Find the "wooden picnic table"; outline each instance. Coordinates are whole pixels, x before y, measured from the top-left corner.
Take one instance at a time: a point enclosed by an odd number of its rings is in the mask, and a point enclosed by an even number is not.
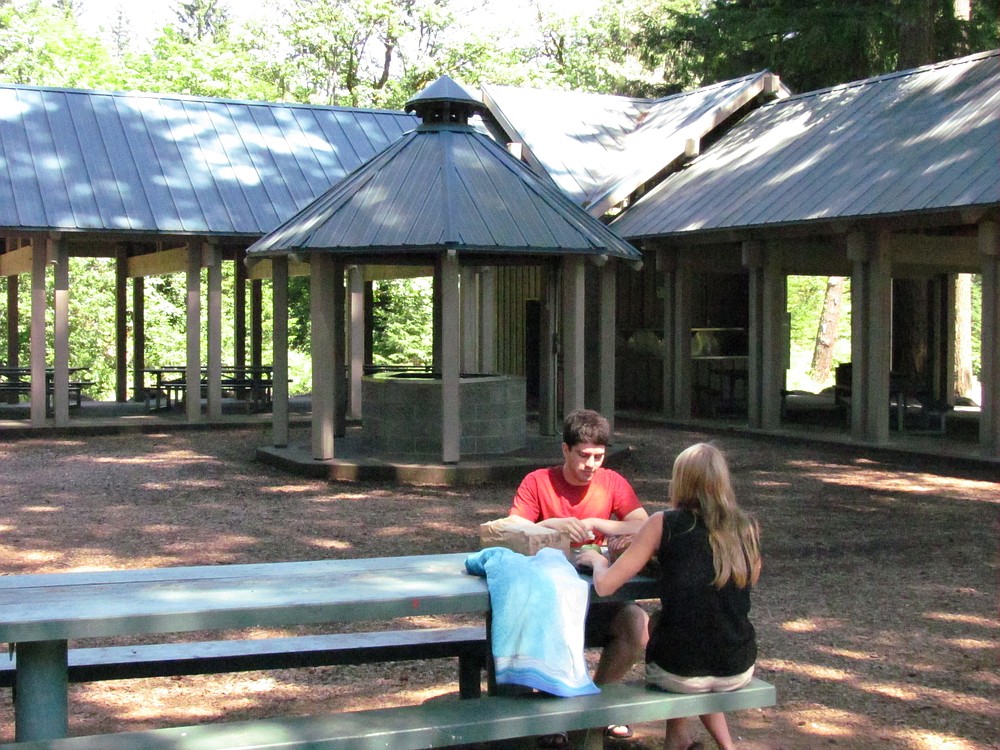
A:
[[[167,568],[0,577],[0,642],[16,643],[15,734],[17,741],[65,737],[68,730],[67,650],[70,639],[309,624],[479,612],[485,615],[490,607],[486,579],[465,573],[466,553],[344,560]],[[616,593],[615,599],[655,598],[655,581],[639,576]]]
[[[2,366],[0,370],[0,393],[12,394],[16,398],[23,394],[31,395],[31,388],[32,368],[21,366],[14,367]],[[47,367],[45,373],[45,385],[46,413],[51,415],[53,411],[54,385],[55,368]],[[82,392],[84,388],[94,385],[91,381],[84,382],[76,380],[71,380],[68,385],[71,396],[75,396],[77,407],[81,404]],[[82,367],[68,367],[68,374],[72,376],[86,371],[90,368]]]
[[[146,407],[155,410],[171,407],[174,393],[186,392],[186,367],[181,364],[142,368]],[[248,391],[255,404],[261,402],[265,395],[269,395],[273,377],[273,365],[254,366],[250,365],[226,366],[221,368],[222,382],[223,387],[231,389],[240,397]],[[200,371],[200,387],[207,386],[208,366],[201,366]],[[145,388],[145,376],[150,376],[153,384],[150,388]]]

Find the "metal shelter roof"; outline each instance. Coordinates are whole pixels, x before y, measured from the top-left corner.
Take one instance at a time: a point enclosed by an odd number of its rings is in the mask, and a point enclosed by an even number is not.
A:
[[[638,260],[642,255],[599,221],[587,214],[549,183],[491,139],[464,122],[443,122],[424,111],[424,123],[345,178],[302,211],[248,248],[248,258],[317,251],[366,256],[430,253],[452,248],[460,252],[512,256],[582,253]],[[445,103],[451,112],[462,108],[451,87]],[[466,111],[468,115],[482,103],[468,95]],[[422,108],[420,94],[409,103]]]
[[[568,197],[597,217],[604,213],[686,153],[696,152],[702,139],[742,107],[759,97],[787,96],[789,92],[774,75],[766,71],[655,100],[586,93],[493,86],[483,86],[484,100],[511,140],[524,143],[529,161],[539,166]]]
[[[695,232],[737,229],[859,217],[873,217],[1000,204],[1000,51],[992,51],[907,71],[864,80],[773,102],[749,114],[703,155],[651,191],[612,224],[625,237],[673,236]]]
[[[405,113],[287,104],[237,102],[166,94],[116,93],[4,85],[0,85],[0,228],[22,230],[104,231],[261,236],[295,213],[334,183],[417,125],[418,119]]]

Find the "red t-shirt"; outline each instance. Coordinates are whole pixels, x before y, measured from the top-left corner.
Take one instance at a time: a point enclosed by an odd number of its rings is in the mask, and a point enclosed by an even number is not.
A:
[[[598,468],[588,485],[572,485],[565,480],[561,465],[532,471],[522,481],[515,495],[510,513],[524,518],[535,523],[552,518],[595,518],[623,520],[628,514],[642,507],[633,489],[626,479],[612,469]],[[596,531],[594,543],[603,544],[603,535]]]

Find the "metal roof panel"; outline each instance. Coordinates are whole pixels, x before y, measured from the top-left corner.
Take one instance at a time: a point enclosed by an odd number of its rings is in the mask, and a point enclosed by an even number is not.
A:
[[[511,138],[524,144],[532,158],[564,193],[593,215],[602,215],[685,153],[688,139],[701,140],[742,106],[761,95],[788,96],[788,90],[776,85],[776,77],[766,71],[655,100],[565,91],[546,91],[506,87],[484,87],[484,96],[491,110]]]
[[[346,253],[431,252],[453,246],[461,252],[524,252],[544,254],[567,252],[591,252],[638,260],[639,253],[541,179],[499,145],[470,126],[439,124],[425,125],[408,134],[347,177],[289,221],[254,244],[248,251],[248,258],[306,251]]]
[[[419,122],[413,116],[398,112],[231,101],[172,95],[102,92],[0,84],[0,197],[0,228],[30,230],[136,231],[153,233],[262,234],[286,219]]]
[[[841,218],[895,214],[1000,203],[1000,51],[993,51],[775,101],[749,114],[707,152],[662,183],[620,216],[612,225],[626,237],[665,236],[710,229],[728,229]]]

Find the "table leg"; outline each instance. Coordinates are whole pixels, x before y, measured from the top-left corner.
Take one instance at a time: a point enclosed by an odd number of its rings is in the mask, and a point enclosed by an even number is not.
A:
[[[43,740],[64,737],[68,735],[68,676],[67,665],[68,643],[64,640],[34,642],[20,642],[16,644],[15,705],[15,741]]]

